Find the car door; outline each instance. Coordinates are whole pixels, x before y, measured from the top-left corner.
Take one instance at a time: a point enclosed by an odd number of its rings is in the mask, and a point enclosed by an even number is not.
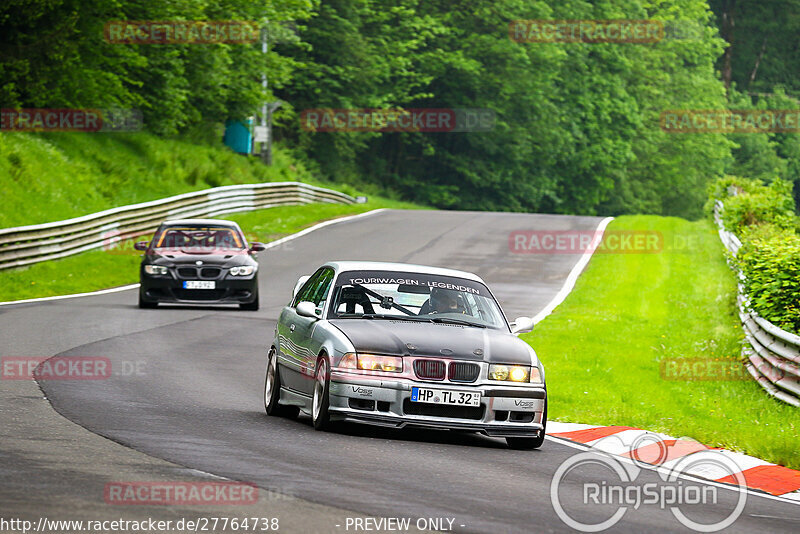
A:
[[[300,289],[288,306],[284,307],[278,322],[279,348],[282,355],[281,383],[284,387],[300,392],[305,392],[307,388],[308,376],[309,372],[307,368],[308,357],[303,352],[303,347],[296,343],[298,337],[295,333],[299,324],[305,324],[307,319],[298,315],[295,309],[298,303],[309,299],[318,286],[323,271],[321,268],[311,276]]]
[[[303,358],[303,367],[307,378],[313,378],[316,368],[317,358],[324,340],[324,329],[317,328],[320,319],[300,316],[295,313],[296,317],[294,330],[290,334],[293,344],[298,348],[298,352]],[[324,317],[324,310],[334,276],[334,271],[330,268],[323,268],[318,277],[307,293],[302,294],[297,302],[308,301],[314,303],[320,317]],[[305,380],[303,391],[309,395],[313,394],[313,380]]]

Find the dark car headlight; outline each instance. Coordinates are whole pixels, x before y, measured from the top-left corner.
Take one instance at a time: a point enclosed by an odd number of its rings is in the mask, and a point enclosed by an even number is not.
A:
[[[256,266],[234,266],[236,267],[231,267],[229,271],[230,275],[235,276],[247,276],[253,274],[256,270]]]
[[[152,275],[166,275],[170,272],[167,267],[158,265],[145,265],[144,268],[145,273]]]

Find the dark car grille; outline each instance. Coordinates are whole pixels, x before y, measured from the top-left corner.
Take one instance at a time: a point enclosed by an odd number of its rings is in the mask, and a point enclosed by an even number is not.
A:
[[[200,278],[207,279],[215,279],[219,277],[222,269],[214,267],[205,267],[201,268],[189,267],[181,267],[177,269],[179,277],[183,279],[192,279],[192,280]]]
[[[215,278],[219,277],[221,270],[218,268],[202,268],[200,272],[201,272],[201,277],[206,278]]]
[[[479,420],[483,418],[485,407],[482,405],[477,407],[467,406],[455,406],[432,404],[413,402],[408,398],[403,401],[403,410],[405,415],[414,415],[474,420]]]
[[[437,360],[416,360],[414,363],[414,370],[417,377],[421,379],[430,380],[444,380],[445,376],[445,366],[444,362]]]
[[[177,272],[180,277],[188,279],[193,279],[197,277],[197,270],[193,267],[189,268],[178,268]]]
[[[195,290],[174,289],[173,291],[177,299],[184,300],[209,301],[222,299],[225,294],[225,290],[217,289],[209,290],[205,289]]]
[[[480,372],[480,368],[477,364],[461,362],[451,362],[449,366],[449,377],[450,381],[467,383],[476,381]]]

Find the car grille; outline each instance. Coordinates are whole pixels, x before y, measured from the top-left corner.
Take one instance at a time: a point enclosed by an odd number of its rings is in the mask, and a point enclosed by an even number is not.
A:
[[[222,299],[226,290],[215,289],[211,290],[205,289],[196,290],[194,289],[190,290],[178,289],[173,290],[173,291],[177,299],[184,300],[209,301]]]
[[[477,407],[467,406],[455,406],[432,404],[413,402],[408,398],[403,401],[403,410],[405,415],[414,415],[438,417],[461,419],[479,420],[483,418],[485,407],[482,405]]]
[[[177,272],[181,278],[190,279],[195,279],[197,276],[197,270],[193,267],[189,268],[178,268]]]
[[[467,383],[476,381],[480,372],[480,368],[477,364],[462,362],[451,362],[449,366],[449,381]]]
[[[417,377],[421,379],[430,380],[444,380],[445,376],[445,366],[444,362],[437,360],[416,360],[414,363],[414,370]]]
[[[218,268],[202,268],[200,272],[201,272],[201,277],[206,278],[215,278],[219,277],[221,270]]]

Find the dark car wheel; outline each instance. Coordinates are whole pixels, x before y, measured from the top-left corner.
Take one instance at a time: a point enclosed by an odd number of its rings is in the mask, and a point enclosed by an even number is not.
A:
[[[258,290],[255,291],[255,296],[252,302],[248,303],[242,303],[239,305],[241,310],[256,311],[259,309],[259,297]]]
[[[330,374],[328,370],[327,360],[324,357],[319,359],[314,379],[315,382],[314,387],[312,403],[312,419],[313,425],[316,430],[326,430],[330,429],[331,425],[329,409]]]
[[[138,307],[142,309],[150,309],[155,308],[159,305],[158,304],[157,302],[149,302],[144,300],[143,297],[142,291],[140,289],[138,299]]]
[[[265,410],[268,415],[295,418],[299,413],[299,407],[282,405],[279,403],[280,395],[280,377],[277,360],[277,355],[274,349],[270,351],[267,365],[265,381],[264,396]]]
[[[506,438],[507,445],[512,449],[521,450],[530,450],[539,448],[544,444],[547,418],[547,402],[546,400],[542,420],[543,428],[539,437],[533,438],[511,438],[513,437]]]

